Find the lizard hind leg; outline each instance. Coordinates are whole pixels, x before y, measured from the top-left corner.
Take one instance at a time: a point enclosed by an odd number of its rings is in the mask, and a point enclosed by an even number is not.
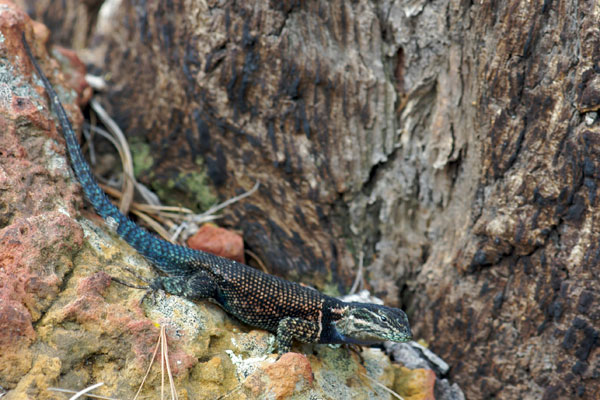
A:
[[[154,290],[163,290],[168,293],[179,296],[192,300],[204,300],[217,297],[217,286],[209,275],[203,271],[198,271],[190,275],[178,276],[156,277],[150,285]]]

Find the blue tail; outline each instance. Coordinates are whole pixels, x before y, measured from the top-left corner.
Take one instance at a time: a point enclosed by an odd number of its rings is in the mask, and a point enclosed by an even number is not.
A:
[[[71,124],[57,95],[47,78],[34,58],[23,34],[22,40],[27,53],[42,81],[57,115],[66,142],[72,165],[78,180],[82,187],[87,198],[91,203],[98,214],[108,223],[117,227],[116,231],[122,238],[164,273],[175,275],[183,275],[193,270],[203,267],[201,260],[207,256],[211,259],[210,255],[185,247],[168,242],[153,235],[138,226],[121,213],[109,200],[96,181],[82,153]]]

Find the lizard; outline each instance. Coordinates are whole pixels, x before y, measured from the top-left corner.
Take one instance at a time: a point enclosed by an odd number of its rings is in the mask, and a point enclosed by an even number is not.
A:
[[[27,54],[42,82],[63,134],[72,167],[85,195],[95,210],[109,226],[116,227],[117,234],[143,256],[157,269],[163,273],[150,282],[148,289],[159,290],[195,301],[208,300],[218,304],[227,312],[246,324],[275,334],[279,356],[290,351],[294,340],[307,343],[371,345],[385,341],[406,342],[413,339],[407,316],[401,309],[369,303],[346,302],[324,294],[315,289],[271,275],[241,263],[198,250],[169,242],[150,233],[122,214],[116,206],[112,204],[95,179],[83,155],[74,130],[58,96],[33,55],[23,32],[22,40]]]

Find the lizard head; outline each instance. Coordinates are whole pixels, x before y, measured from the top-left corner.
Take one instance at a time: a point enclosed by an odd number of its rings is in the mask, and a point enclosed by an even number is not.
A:
[[[407,316],[402,310],[386,306],[367,303],[359,303],[354,302],[346,303],[345,307],[341,309],[341,318],[333,323],[336,329],[346,343],[364,344],[365,345],[379,343],[384,341],[407,342],[411,340],[412,336]]]

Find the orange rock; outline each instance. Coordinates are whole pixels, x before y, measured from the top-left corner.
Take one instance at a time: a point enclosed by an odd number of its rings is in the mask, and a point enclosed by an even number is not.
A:
[[[427,369],[416,369],[412,370],[404,367],[398,367],[396,371],[396,376],[394,384],[394,390],[406,400],[435,400],[434,391],[434,387],[436,376],[434,371]]]
[[[309,385],[313,384],[313,373],[310,363],[305,355],[297,353],[289,352],[281,356],[278,361],[268,366],[265,370],[270,379],[269,391],[274,394],[276,399],[282,399],[290,397],[298,387],[298,383],[303,381]]]
[[[297,353],[289,353],[285,354],[276,362],[256,371],[246,379],[244,386],[249,389],[253,395],[263,394],[268,398],[273,398],[279,400],[287,399],[311,386],[313,382],[313,373],[310,363],[305,355]]]
[[[202,368],[200,371],[200,379],[203,381],[219,384],[223,382],[225,373],[222,359],[218,356],[214,356],[208,361],[202,364]]]
[[[238,234],[234,232],[217,226],[213,224],[207,223],[202,226],[193,236],[189,238],[187,243],[189,247],[207,252],[243,263],[245,262],[244,255],[244,251],[243,238]]]

